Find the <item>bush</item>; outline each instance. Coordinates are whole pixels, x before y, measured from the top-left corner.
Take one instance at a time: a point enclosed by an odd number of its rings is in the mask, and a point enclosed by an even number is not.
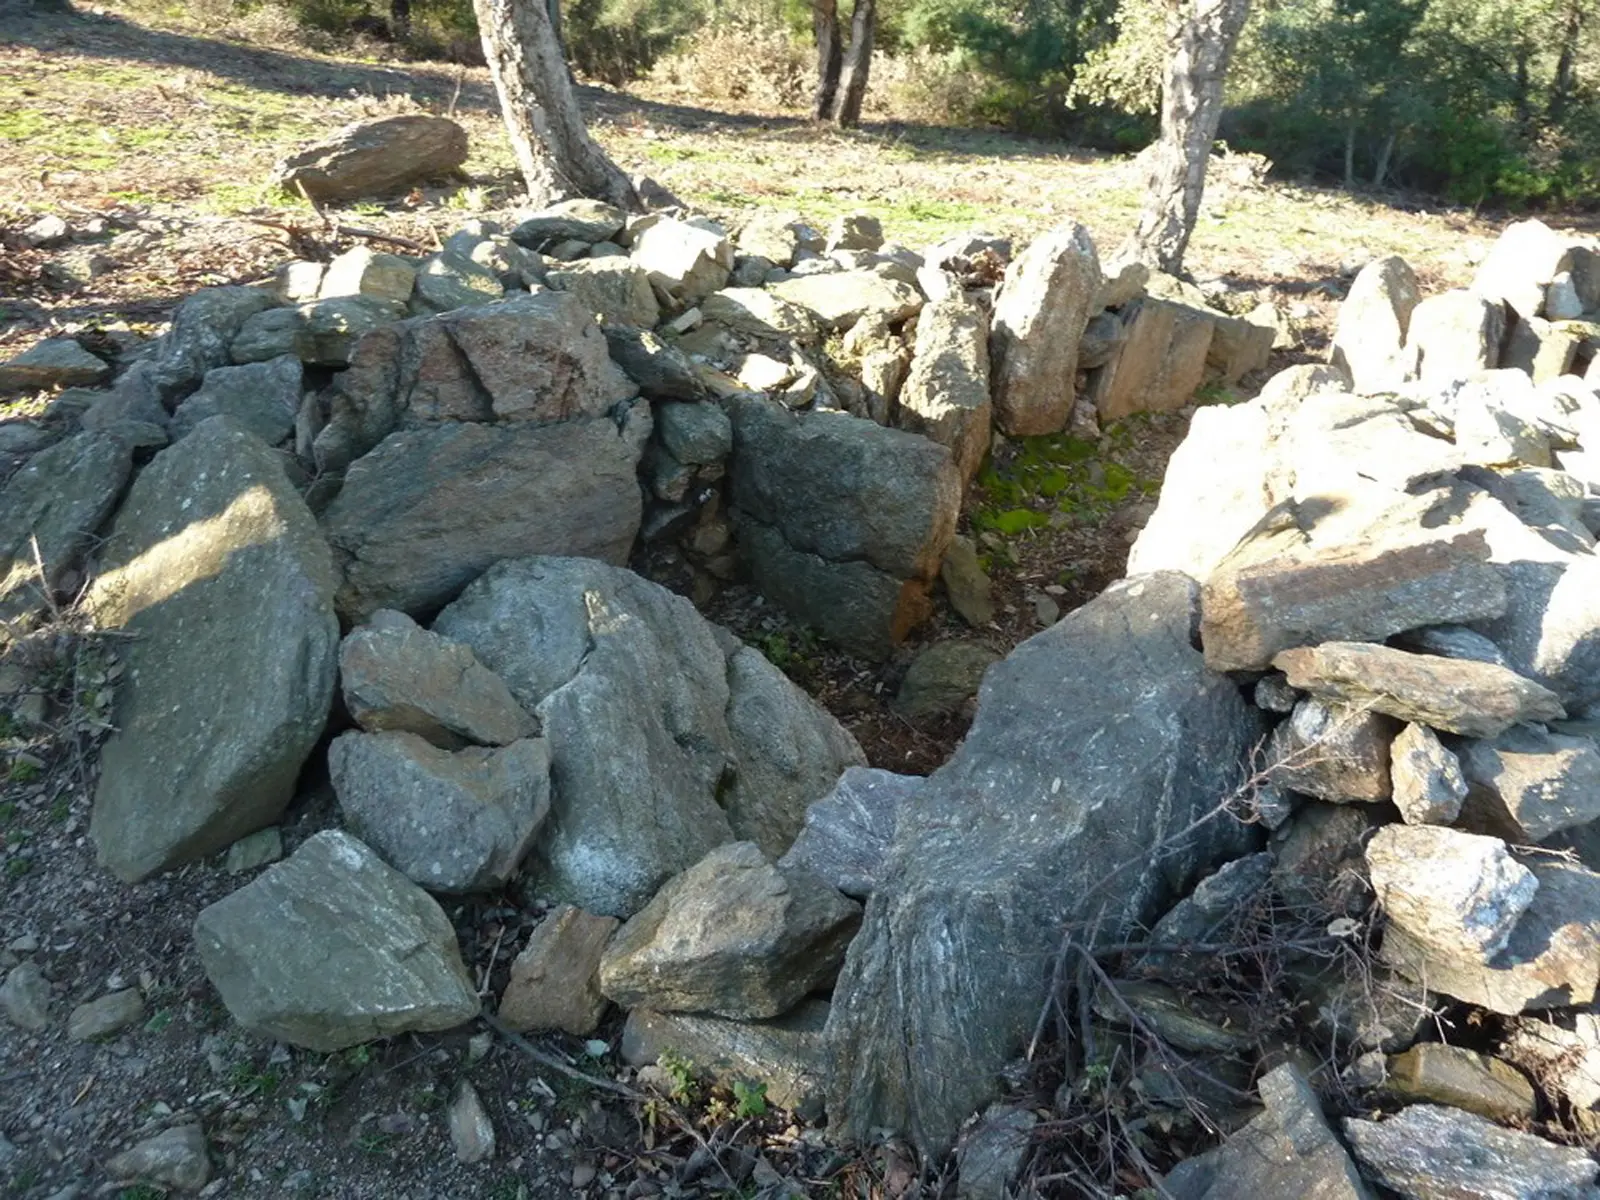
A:
[[[769,18],[737,17],[721,20],[684,41],[657,64],[652,77],[659,83],[684,90],[707,101],[742,104],[757,101],[759,107],[805,108],[815,85],[814,51],[796,39],[787,26]]]

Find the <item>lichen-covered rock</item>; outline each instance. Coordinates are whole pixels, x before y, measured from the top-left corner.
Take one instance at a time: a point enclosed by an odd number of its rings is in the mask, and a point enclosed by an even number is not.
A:
[[[402,187],[456,172],[466,160],[469,146],[466,130],[449,118],[419,114],[405,114],[351,123],[332,136],[284,158],[274,167],[274,182],[291,193],[304,195],[316,203],[336,203],[386,194]]]

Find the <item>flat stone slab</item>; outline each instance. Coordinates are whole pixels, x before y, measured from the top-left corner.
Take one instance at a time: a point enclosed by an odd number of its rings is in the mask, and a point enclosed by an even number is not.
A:
[[[1552,691],[1507,669],[1486,663],[1419,655],[1371,643],[1328,642],[1321,645],[1283,651],[1273,658],[1272,665],[1285,673],[1291,686],[1314,695],[1372,709],[1401,719],[1468,736],[1493,737],[1520,722],[1560,720],[1567,714]]]

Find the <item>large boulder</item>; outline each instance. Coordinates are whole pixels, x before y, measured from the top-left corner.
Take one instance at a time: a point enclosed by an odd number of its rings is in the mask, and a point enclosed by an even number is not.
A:
[[[886,277],[868,268],[797,277],[772,285],[771,294],[811,314],[821,326],[836,330],[846,329],[863,319],[876,314],[892,324],[901,321],[921,310],[923,300],[916,288],[904,282]]]
[[[427,1032],[452,1028],[474,1018],[479,1010],[476,989],[462,961],[454,930],[437,903],[355,838],[331,829],[313,836],[288,859],[264,872],[248,885],[200,911],[193,929],[203,968],[235,1020],[254,1033],[323,1053],[410,1031]]]
[[[335,739],[328,751],[330,777],[348,827],[408,878],[434,892],[461,893],[503,888],[520,866],[549,811],[549,749],[543,739],[525,739],[497,749],[470,747],[455,752],[439,749],[412,732],[350,733]]]
[[[1128,305],[1118,317],[1120,345],[1108,362],[1092,373],[1088,396],[1101,420],[1116,421],[1138,411],[1172,411],[1189,404],[1206,375],[1217,323],[1221,316],[1195,305],[1149,296]]]
[[[1026,1040],[1045,1001],[1064,930],[1091,921],[1100,936],[1116,939],[1136,921],[1148,921],[1211,865],[1242,850],[1247,834],[1226,815],[1196,824],[1240,785],[1243,763],[1261,734],[1261,719],[1227,678],[1210,671],[1191,641],[1198,598],[1194,583],[1174,572],[1124,581],[1021,646],[987,673],[974,726],[954,756],[900,812],[892,849],[838,983],[829,1024],[837,1069],[829,1094],[830,1131],[844,1139],[865,1139],[881,1128],[901,1133],[929,1151],[947,1147],[964,1119],[994,1094],[998,1072]]]
[[[116,729],[104,746],[90,829],[102,862],[127,882],[205,856],[278,819],[290,799],[297,774],[322,731],[335,686],[338,627],[332,606],[335,578],[326,544],[304,502],[285,476],[278,454],[221,416],[202,423],[181,445],[162,452],[138,477],[113,526],[88,603],[100,629],[123,631],[126,669],[113,718]]]
[[[1472,290],[1489,301],[1504,303],[1518,316],[1530,319],[1544,315],[1549,284],[1575,264],[1574,246],[1538,219],[1510,223],[1500,235],[1479,267],[1472,284]]]
[[[830,982],[860,921],[860,906],[805,870],[775,868],[752,842],[735,842],[720,847],[663,886],[650,903],[617,931],[600,961],[601,992],[621,1005],[662,1011],[706,1012],[739,1019],[768,1019],[789,1011],[808,993]]]
[[[456,172],[468,158],[468,136],[464,128],[449,118],[419,114],[405,114],[351,123],[331,137],[283,158],[274,168],[273,182],[287,191],[303,195],[315,203],[338,203],[381,194]]]
[[[97,432],[83,432],[64,439],[31,457],[0,489],[0,620],[10,620],[45,605],[63,574],[81,564],[99,527],[111,513],[126,487],[132,468],[132,448],[120,438]]]
[[[643,503],[635,473],[652,425],[648,405],[631,409],[621,426],[607,418],[549,425],[453,423],[395,433],[350,467],[341,490],[322,517],[343,578],[337,602],[344,617],[359,622],[381,608],[395,608],[414,616],[431,616],[487,567],[501,559],[540,554],[582,555],[619,563],[627,559],[640,524]]]
[[[1075,224],[1055,229],[1032,242],[1010,266],[995,302],[990,339],[995,421],[1005,433],[1015,436],[1052,433],[1065,428],[1075,399],[1078,346],[1091,315],[1102,280],[1098,256],[1087,229]]]
[[[958,289],[924,308],[918,320],[914,354],[908,375],[899,393],[898,425],[929,437],[950,449],[964,482],[972,480],[989,449],[991,421],[988,350],[988,318],[983,309]]]
[[[1423,299],[1411,313],[1407,342],[1412,370],[1425,385],[1443,386],[1500,366],[1500,352],[1505,333],[1506,319],[1504,305],[1468,290],[1458,288]]]
[[[741,550],[762,593],[849,648],[881,658],[932,611],[928,594],[953,534],[961,497],[961,478],[947,449],[926,439],[837,412],[793,414],[774,402],[755,398],[730,402],[734,431],[731,498],[739,525]]]
[[[739,837],[781,853],[802,826],[806,806],[826,793],[844,767],[862,762],[860,751],[842,728],[755,653],[700,616],[687,601],[629,572],[588,559],[540,558],[502,562],[483,574],[436,621],[434,630],[471,648],[540,722],[552,759],[552,816],[531,860],[540,891],[602,914],[626,917],[639,910],[666,879],[688,868],[717,846]]]

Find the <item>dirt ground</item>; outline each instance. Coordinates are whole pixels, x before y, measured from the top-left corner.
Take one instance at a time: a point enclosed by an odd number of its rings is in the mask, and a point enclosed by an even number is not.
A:
[[[690,1103],[646,1107],[582,1086],[478,1026],[325,1056],[274,1045],[235,1028],[200,970],[189,931],[198,910],[246,881],[212,860],[135,887],[121,886],[95,864],[86,834],[97,744],[116,679],[115,645],[77,637],[68,617],[6,660],[35,680],[37,725],[9,719],[0,733],[0,972],[28,958],[53,981],[52,1024],[39,1035],[0,1025],[0,1194],[35,1200],[103,1195],[148,1200],[159,1191],[108,1181],[106,1159],[145,1135],[192,1118],[204,1124],[216,1177],[206,1196],[432,1200],[725,1195],[891,1197],[942,1194],[939,1163],[921,1177],[893,1147],[858,1159],[827,1149],[815,1132],[781,1112],[735,1115],[730,1097],[704,1089]],[[474,144],[464,178],[331,214],[335,221],[432,247],[469,217],[516,207],[516,176],[483,71],[328,55],[222,38],[191,16],[105,7],[69,14],[13,12],[0,20],[0,358],[49,335],[75,335],[98,350],[128,349],[157,332],[177,301],[203,285],[260,281],[291,257],[329,258],[357,241],[264,185],[273,160],[335,124],[388,111],[453,111]],[[1139,192],[1126,163],[994,133],[880,122],[850,135],[815,128],[793,113],[712,111],[664,94],[585,89],[597,136],[628,169],[646,171],[698,208],[732,222],[757,207],[790,208],[819,223],[855,208],[879,214],[891,237],[916,245],[973,225],[1022,236],[1067,218],[1082,220],[1109,247],[1130,227]],[[733,587],[709,611],[770,654],[853,730],[874,764],[914,774],[936,769],[965,731],[963,716],[916,727],[888,707],[914,653],[937,639],[977,638],[1001,653],[1115,580],[1188,420],[1182,412],[1108,429],[1070,483],[1082,493],[1068,518],[1010,537],[982,527],[994,497],[974,487],[962,524],[990,563],[999,617],[990,629],[970,631],[945,606],[913,645],[884,665],[837,653]],[[1302,343],[1273,366],[1318,354],[1351,270],[1376,254],[1405,253],[1431,290],[1463,282],[1496,228],[1478,217],[1223,176],[1213,187],[1190,257],[1195,275],[1229,291],[1277,301],[1293,313]],[[483,996],[495,997],[540,908],[510,893],[448,906]],[[462,1166],[450,1149],[444,1113],[462,1080],[477,1088],[498,1134],[490,1161]],[[78,1003],[131,986],[144,997],[140,1021],[104,1041],[70,1042],[65,1017]],[[593,1042],[550,1036],[537,1045],[580,1071],[622,1080],[615,1017]],[[286,852],[335,820],[327,780],[308,776],[282,828]],[[65,218],[73,232],[66,244],[32,249],[23,231],[46,213]],[[992,468],[1004,479],[1020,449],[1003,447]],[[0,411],[0,420],[37,411],[40,398]]]

